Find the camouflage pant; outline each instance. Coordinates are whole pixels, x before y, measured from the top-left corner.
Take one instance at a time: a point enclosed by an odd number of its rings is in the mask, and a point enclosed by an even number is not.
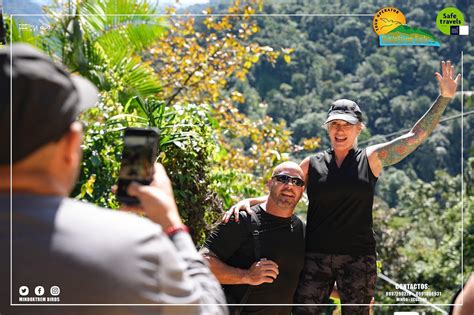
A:
[[[295,304],[326,304],[330,303],[329,297],[336,281],[337,287],[342,304],[369,304],[374,294],[375,285],[377,276],[376,261],[375,255],[352,256],[353,255],[336,255],[313,253],[306,253],[305,260],[305,265],[302,271],[295,297]],[[325,314],[326,307],[304,306],[306,307],[298,306],[293,309],[293,314]],[[342,306],[342,314],[369,314],[369,306]]]

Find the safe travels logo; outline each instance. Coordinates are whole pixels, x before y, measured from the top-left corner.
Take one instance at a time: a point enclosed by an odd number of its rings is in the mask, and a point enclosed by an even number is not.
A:
[[[437,27],[443,34],[448,35],[469,35],[469,26],[464,24],[464,17],[463,13],[456,8],[452,7],[447,7],[439,12],[437,16],[436,23]]]
[[[439,41],[429,31],[415,27],[411,27],[406,24],[406,19],[403,13],[398,9],[394,7],[386,7],[381,9],[374,15],[373,22],[373,28],[376,34],[379,35],[379,46],[434,46],[439,47],[440,45]]]

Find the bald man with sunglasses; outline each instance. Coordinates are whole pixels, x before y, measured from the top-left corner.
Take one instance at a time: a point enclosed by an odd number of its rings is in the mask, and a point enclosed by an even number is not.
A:
[[[292,304],[300,273],[304,263],[304,230],[302,222],[293,212],[305,189],[305,185],[303,172],[298,164],[291,162],[286,162],[277,166],[272,173],[272,177],[267,183],[269,194],[266,202],[252,208],[256,214],[240,212],[238,222],[231,221],[227,224],[221,223],[208,238],[201,252],[208,261],[212,270],[224,288],[228,303],[245,304]],[[263,314],[291,314],[291,306],[276,306],[255,305],[251,306],[240,306],[231,308],[231,313],[236,314],[256,313]]]

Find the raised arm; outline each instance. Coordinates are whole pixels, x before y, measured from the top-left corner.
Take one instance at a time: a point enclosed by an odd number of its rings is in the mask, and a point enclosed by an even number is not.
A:
[[[311,157],[309,156],[305,158],[299,165],[303,171],[304,177],[305,177],[304,180],[307,185],[308,183],[308,177],[309,171],[310,159]]]
[[[454,97],[460,77],[459,73],[454,80],[455,73],[454,68],[449,61],[446,62],[442,61],[442,75],[437,72],[435,73],[439,86],[440,94],[436,100],[429,109],[415,124],[409,132],[391,141],[367,147],[367,153],[369,164],[374,175],[378,176],[384,166],[389,166],[397,163],[403,159],[416,149],[420,144],[424,142],[434,129],[439,121],[444,111],[452,97]]]

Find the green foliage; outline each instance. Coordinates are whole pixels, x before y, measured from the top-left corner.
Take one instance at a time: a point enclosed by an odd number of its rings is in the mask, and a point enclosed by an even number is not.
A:
[[[211,183],[210,172],[210,164],[212,155],[216,147],[214,131],[212,127],[213,123],[208,106],[199,106],[191,104],[184,106],[176,105],[172,107],[165,106],[164,102],[153,99],[142,99],[135,97],[130,99],[124,107],[125,114],[109,115],[115,109],[103,101],[97,107],[84,114],[83,119],[94,123],[86,124],[87,131],[83,143],[84,151],[83,168],[79,182],[72,195],[87,200],[108,208],[116,208],[118,204],[110,188],[117,182],[123,144],[121,131],[126,127],[132,126],[145,127],[158,127],[161,131],[159,161],[165,166],[171,179],[180,213],[185,223],[190,225],[193,239],[200,244],[211,227],[209,222],[215,222],[222,212],[222,204],[216,193],[209,189]]]
[[[144,97],[156,94],[161,90],[156,76],[149,63],[145,62],[142,53],[144,49],[153,45],[165,32],[167,27],[164,18],[153,16],[157,11],[145,1],[137,3],[131,0],[121,1],[114,0],[102,1],[89,0],[75,4],[66,4],[62,11],[47,9],[51,29],[48,32],[44,42],[45,48],[52,55],[56,56],[73,72],[78,72],[89,79],[101,89],[115,94],[123,104],[132,96],[138,95]],[[77,15],[63,15],[73,12]]]
[[[397,169],[393,167],[390,167],[384,170],[383,175],[379,179],[376,187],[378,195],[387,203],[389,207],[395,207],[399,201],[397,192],[400,188],[404,187],[409,184],[411,180],[409,176],[404,171]]]
[[[265,192],[262,185],[254,185],[255,180],[254,175],[231,169],[214,168],[210,176],[212,181],[212,185],[210,188],[214,191],[216,191],[223,201],[223,205],[224,209],[228,209],[235,204],[236,200],[242,199],[246,197],[263,195]]]
[[[104,207],[113,208],[118,208],[118,203],[111,189],[116,184],[120,165],[120,160],[123,144],[122,138],[120,132],[111,130],[104,128],[106,120],[113,108],[107,105],[107,99],[102,98],[97,107],[91,109],[82,115],[82,119],[85,129],[85,133],[83,141],[83,157],[81,173],[78,182],[71,195],[77,198],[89,201]]]
[[[279,16],[256,18],[261,31],[255,35],[256,41],[276,47],[281,46],[294,49],[290,63],[278,62],[273,66],[263,62],[250,71],[249,85],[255,88],[262,103],[268,104],[265,112],[276,120],[285,120],[293,134],[293,142],[298,143],[306,137],[321,137],[323,147],[329,145],[325,133],[319,126],[331,102],[338,98],[350,98],[358,102],[365,114],[368,133],[373,136],[388,134],[410,127],[427,109],[438,94],[437,82],[433,74],[439,69],[439,60],[448,59],[455,61],[456,70],[460,72],[460,51],[464,50],[464,90],[469,90],[469,74],[474,71],[472,55],[474,51],[471,41],[441,35],[442,48],[422,47],[378,47],[377,38],[369,22],[370,18],[339,16]],[[443,128],[437,128],[428,142],[397,167],[406,171],[410,169],[415,171],[417,177],[425,181],[433,181],[435,170],[441,168],[446,170],[452,175],[459,174],[460,131],[458,121],[442,123]],[[296,14],[334,12],[367,13],[376,12],[381,5],[372,1],[362,3],[354,2],[291,1],[268,1],[265,5],[265,12]],[[410,5],[400,2],[393,4],[402,10],[410,26],[436,30],[434,17],[446,4],[441,1],[425,2]],[[449,116],[460,112],[460,100],[456,97],[444,115]],[[244,108],[249,113],[262,111],[257,103],[248,101]],[[456,5],[466,14],[474,9],[474,5],[456,1]],[[472,128],[464,129],[466,139],[472,135]],[[436,162],[429,161],[436,156]],[[467,97],[466,103],[473,97]],[[465,159],[469,150],[465,150]]]
[[[383,273],[395,278],[398,283],[429,283],[431,291],[441,291],[441,296],[428,299],[433,303],[445,303],[450,301],[452,295],[461,283],[461,241],[464,233],[464,241],[471,248],[473,239],[469,240],[469,233],[473,226],[472,209],[474,202],[473,196],[468,193],[463,196],[463,204],[461,197],[461,176],[452,177],[443,171],[437,171],[434,181],[427,183],[417,180],[406,183],[398,190],[398,210],[390,209],[380,201],[375,204],[374,219],[376,223],[380,257],[383,263]],[[394,297],[383,296],[383,292],[395,291],[388,283],[382,283],[376,300],[385,303],[395,303]],[[469,264],[473,259],[472,253],[464,249],[464,278],[474,270]],[[463,213],[464,232],[462,229],[461,220]]]
[[[210,174],[211,159],[217,145],[213,128],[210,107],[189,104],[185,107],[180,105],[173,106],[172,115],[164,115],[168,118],[162,128],[164,136],[161,141],[162,145],[168,142],[159,158],[168,171],[174,190],[178,206],[182,219],[190,225],[192,237],[198,244],[202,243],[209,232],[211,223],[215,222],[222,214],[222,202],[216,193],[210,187],[212,180]]]

